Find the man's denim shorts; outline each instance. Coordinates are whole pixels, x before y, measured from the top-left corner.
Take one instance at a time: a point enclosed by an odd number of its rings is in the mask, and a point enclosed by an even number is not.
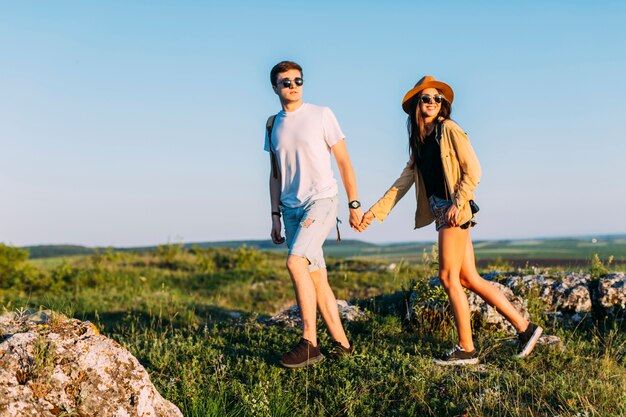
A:
[[[290,207],[281,207],[283,216],[287,244],[289,248],[289,255],[296,255],[306,258],[309,262],[309,270],[314,271],[320,269],[326,268],[322,247],[325,240],[329,234],[337,219],[338,205],[338,196],[330,197],[311,201],[302,207],[288,208]]]
[[[440,198],[433,195],[429,197],[430,208],[432,212],[435,217],[436,229],[438,231],[442,228],[448,226],[446,218],[446,214],[449,208],[453,203],[452,201]],[[463,225],[459,226],[462,228],[472,227],[476,225],[475,217],[473,215],[470,220]]]

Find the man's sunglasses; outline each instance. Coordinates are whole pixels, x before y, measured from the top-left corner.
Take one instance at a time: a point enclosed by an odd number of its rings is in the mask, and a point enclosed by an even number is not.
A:
[[[438,104],[439,104],[446,99],[443,95],[434,95],[436,96],[432,97],[429,95],[421,95],[420,100],[425,104],[430,104],[433,100]]]
[[[278,83],[276,84],[282,85],[283,88],[290,88],[294,82],[296,86],[302,86],[304,81],[301,77],[297,77],[292,81],[291,79],[287,78],[283,79]]]

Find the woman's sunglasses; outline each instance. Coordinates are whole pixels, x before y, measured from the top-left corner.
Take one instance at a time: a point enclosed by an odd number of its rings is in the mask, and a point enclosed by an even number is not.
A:
[[[291,79],[287,78],[280,80],[282,81],[277,84],[281,84],[283,88],[290,88],[294,82],[296,86],[302,86],[304,82],[302,78],[298,77],[297,77],[292,81]]]
[[[429,95],[421,95],[420,100],[425,104],[430,104],[433,100],[438,104],[439,104],[446,99],[443,95],[434,95],[436,96],[432,97]]]

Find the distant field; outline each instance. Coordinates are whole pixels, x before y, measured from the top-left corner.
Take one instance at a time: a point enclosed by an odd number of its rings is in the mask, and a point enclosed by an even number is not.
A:
[[[604,262],[613,256],[612,263],[620,265],[626,264],[626,235],[621,235],[610,236],[551,239],[480,241],[474,242],[477,263],[482,267],[494,261],[503,261],[515,266],[534,265],[577,266],[587,265],[596,253]],[[328,239],[324,248],[327,255],[339,258],[362,258],[392,262],[402,261],[412,263],[420,262],[425,254],[430,254],[435,242],[410,242],[391,244],[375,244],[354,240],[344,240],[340,242]],[[32,262],[42,266],[54,266],[67,257],[89,254],[98,251],[110,250],[117,252],[151,251],[156,247],[134,248],[89,248],[77,246],[37,246],[28,248]],[[286,252],[286,245],[275,246],[268,240],[250,240],[248,241],[206,242],[184,244],[185,247],[239,247],[243,245],[273,252]]]
[[[613,263],[620,264],[626,264],[626,239],[597,239],[594,244],[590,239],[546,239],[544,240],[487,241],[479,241],[474,243],[477,262],[484,265],[494,260],[500,259],[515,265],[523,265],[527,262],[531,264],[550,265],[586,265],[596,253],[603,261],[613,256]],[[326,251],[329,255],[339,257],[355,257],[393,261],[419,262],[425,253],[430,253],[435,242],[417,242],[413,243],[382,245],[371,247],[351,247],[349,243],[345,245],[338,244],[326,247]]]
[[[29,262],[34,265],[41,268],[47,269],[51,269],[61,265],[64,261],[69,262],[80,259],[86,255],[69,255],[67,256],[57,256],[46,258],[42,258],[30,259]]]

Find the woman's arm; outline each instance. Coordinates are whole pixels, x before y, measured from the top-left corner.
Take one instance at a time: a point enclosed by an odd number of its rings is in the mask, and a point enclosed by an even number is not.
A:
[[[396,204],[402,198],[415,182],[415,176],[413,164],[413,159],[410,159],[403,170],[400,175],[392,185],[378,201],[370,208],[368,212],[381,222],[385,219]]]

